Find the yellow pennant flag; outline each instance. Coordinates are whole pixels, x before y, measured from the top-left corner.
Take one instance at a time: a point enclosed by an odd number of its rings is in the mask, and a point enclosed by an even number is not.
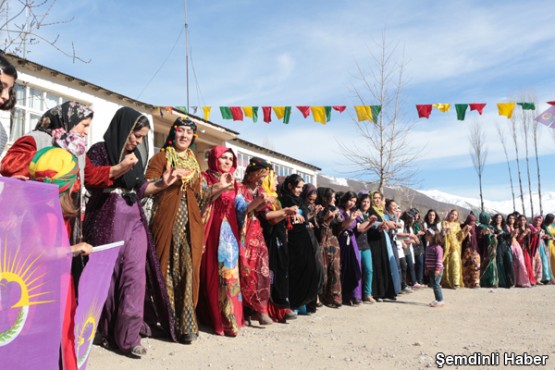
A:
[[[448,112],[450,110],[451,104],[447,104],[437,103],[432,105],[441,112]]]
[[[252,106],[244,106],[246,107],[242,107],[242,109],[244,113],[245,116],[251,118],[253,117],[253,111]]]
[[[211,107],[212,106],[204,106],[202,107],[204,118],[204,119],[208,121],[210,117]]]
[[[277,119],[278,119],[282,120],[285,114],[285,106],[275,106],[272,108],[276,115]]]
[[[515,102],[512,102],[508,103],[497,103],[498,108],[498,112],[500,116],[505,116],[510,119],[512,116],[516,104]]]
[[[326,114],[325,107],[323,106],[311,106],[310,108],[315,122],[318,122],[325,125],[326,123]]]
[[[372,111],[370,106],[354,106],[357,116],[357,118],[358,122],[365,121],[365,120],[372,121],[373,119]]]

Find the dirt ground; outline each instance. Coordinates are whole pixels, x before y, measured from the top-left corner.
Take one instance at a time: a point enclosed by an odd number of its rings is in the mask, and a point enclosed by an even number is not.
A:
[[[536,366],[535,368],[555,369],[555,286],[541,286],[527,289],[474,289],[444,290],[445,308],[430,308],[427,304],[434,299],[431,288],[423,288],[411,294],[400,296],[397,302],[387,302],[335,309],[323,307],[316,314],[300,317],[285,324],[245,327],[237,338],[220,337],[203,331],[195,343],[189,346],[152,339],[142,339],[149,353],[141,359],[130,359],[96,346],[92,349],[88,365],[89,370],[122,369],[207,369],[414,369],[437,368],[436,355],[441,352],[446,355],[499,354],[500,366],[449,366],[445,363],[444,369],[467,369],[531,368],[535,366],[503,366],[505,353],[547,355],[545,366]]]

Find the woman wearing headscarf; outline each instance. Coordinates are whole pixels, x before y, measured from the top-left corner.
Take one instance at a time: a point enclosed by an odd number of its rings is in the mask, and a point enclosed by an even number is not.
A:
[[[6,154],[2,161],[1,172],[3,176],[11,177],[28,178],[29,174],[28,167],[31,160],[37,151],[45,147],[54,146],[60,147],[67,150],[78,158],[82,157],[86,150],[86,138],[93,116],[93,111],[88,107],[80,103],[73,101],[68,101],[45,112],[38,122],[34,130],[15,141]],[[79,160],[80,168],[84,168],[84,160]]]
[[[290,304],[292,308],[296,309],[315,301],[322,281],[322,267],[318,258],[320,252],[318,243],[310,226],[307,219],[309,212],[306,204],[300,197],[304,183],[303,179],[297,174],[292,174],[285,179],[281,187],[280,195],[279,199],[283,207],[297,207],[298,213],[292,217],[291,226],[288,231],[288,240],[287,244],[290,261],[289,266],[289,280],[291,283],[289,287],[289,294]]]
[[[489,213],[482,211],[479,216],[479,232],[478,243],[481,256],[481,270],[480,285],[483,287],[493,287],[497,288],[499,283],[496,254],[497,254],[497,239],[494,233],[493,227],[491,225],[491,217]]]
[[[508,215],[506,219],[505,228],[506,232],[510,237],[510,246],[512,257],[513,263],[513,267],[515,279],[515,287],[531,287],[526,267],[523,251],[517,239],[517,235],[518,231],[517,226],[517,214],[513,213]]]
[[[172,169],[181,180],[157,194],[154,201],[154,212],[150,226],[163,279],[167,290],[169,301],[175,320],[175,333],[179,342],[189,344],[198,337],[198,326],[195,308],[198,300],[200,267],[204,238],[204,228],[197,199],[201,196],[201,171],[194,153],[190,147],[196,139],[196,124],[186,116],[175,120],[160,152],[153,156],[149,163],[145,176],[148,181],[155,181],[161,178],[165,170]]]
[[[458,218],[458,211],[454,209],[448,213],[446,218],[442,223],[442,228],[445,238],[443,266],[444,264],[444,272],[442,278],[442,286],[454,289],[464,286],[462,275],[462,267],[461,256],[462,242],[466,237],[470,231],[470,226],[465,226],[461,228]]]
[[[126,243],[120,248],[118,260],[115,265],[107,298],[98,327],[101,345],[114,348],[128,355],[139,356],[146,354],[146,348],[140,344],[140,331],[144,328],[143,319],[146,286],[147,282],[145,271],[149,276],[148,280],[156,285],[148,290],[154,295],[152,299],[162,308],[158,311],[160,324],[169,331],[174,327],[164,282],[162,280],[155,249],[151,242],[148,226],[139,201],[143,196],[154,194],[172,185],[180,176],[175,170],[166,170],[158,181],[150,182],[145,181],[144,172],[148,155],[147,137],[150,127],[147,117],[128,107],[123,107],[116,112],[104,136],[104,141],[94,144],[87,153],[88,162],[85,171],[85,185],[91,193],[91,198],[87,204],[84,225],[85,240],[94,246],[122,240]],[[89,181],[99,174],[91,173],[93,166],[110,166],[109,171],[104,174],[104,183],[99,186]]]
[[[492,225],[494,234],[497,239],[497,246],[496,259],[499,282],[499,287],[509,288],[515,285],[515,277],[513,263],[512,253],[510,248],[510,244],[512,239],[511,235],[506,232],[503,218],[501,214],[497,214],[492,217]]]
[[[544,281],[549,284],[554,284],[555,258],[555,227],[554,223],[555,217],[552,213],[546,215],[544,220],[542,224],[542,228],[545,232],[544,243],[544,257],[542,257],[543,269],[542,267]]]
[[[204,208],[203,219],[205,227],[204,251],[201,262],[199,299],[197,307],[197,314],[200,321],[213,328],[215,334],[235,337],[239,334],[239,329],[243,324],[243,313],[238,262],[240,234],[238,225],[236,208],[237,184],[233,178],[233,174],[237,167],[237,158],[231,149],[221,146],[216,146],[210,151],[208,159],[208,170],[202,173],[204,198],[208,203]]]
[[[15,82],[17,79],[17,71],[15,68],[4,56],[0,55],[0,110],[9,111],[13,109],[16,103],[16,95],[14,87]],[[0,122],[0,155],[2,154],[8,141],[8,136],[2,124]]]
[[[72,193],[79,190],[78,181],[78,176],[79,170],[76,158],[70,153],[63,149],[54,147],[45,147],[37,152],[30,162],[29,169],[29,173],[32,180],[40,182],[54,184],[58,186],[58,190],[61,208],[68,235],[71,235],[73,225],[72,221],[78,213],[76,206],[73,201]],[[76,308],[76,291],[73,283],[68,284],[68,290],[63,321],[61,350],[64,369],[68,370],[77,369],[77,359],[75,349],[74,319]],[[71,250],[74,256],[83,255],[89,255],[92,251],[92,245],[82,242],[71,246]]]
[[[532,250],[531,235],[531,230],[528,225],[526,216],[520,214],[517,219],[516,226],[516,239],[521,248],[526,271],[528,276],[529,282],[531,286],[535,286],[537,282],[535,276],[533,268],[533,256],[536,250]]]
[[[467,217],[462,227],[468,229],[466,235],[462,242],[462,273],[463,283],[465,287],[474,288],[480,288],[480,255],[478,251],[478,240],[479,232],[478,227],[476,224],[476,216],[471,212]]]
[[[543,285],[543,265],[542,261],[543,239],[545,235],[543,230],[541,226],[543,222],[543,216],[537,215],[533,220],[532,224],[528,225],[531,232],[530,243],[530,250],[532,261],[532,267],[534,271],[535,278],[538,285]]]
[[[317,198],[316,203],[321,210],[315,215],[315,228],[317,237],[321,250],[323,273],[323,281],[319,297],[322,304],[332,308],[339,308],[342,304],[341,277],[340,246],[337,236],[338,228],[344,220],[335,205],[335,191],[330,188],[324,188],[320,187],[317,191]]]
[[[242,229],[243,253],[240,253],[240,278],[241,292],[243,299],[245,317],[250,321],[251,317],[259,321],[262,326],[272,324],[272,320],[268,315],[268,304],[270,296],[270,275],[268,253],[268,249],[266,245],[261,224],[257,214],[265,208],[269,197],[260,186],[261,182],[267,175],[272,165],[262,158],[252,157],[246,169],[244,177],[238,191],[245,203],[238,209],[239,213],[238,220],[240,229]]]
[[[269,268],[272,278],[270,281],[270,299],[268,305],[268,312],[270,317],[275,321],[284,323],[288,319],[294,319],[298,315],[290,309],[289,292],[289,252],[287,246],[287,218],[296,215],[298,211],[297,206],[283,208],[278,200],[277,187],[277,177],[272,168],[262,182],[261,186],[265,194],[270,197],[264,209],[258,213],[263,230],[264,238],[268,249],[269,259]]]

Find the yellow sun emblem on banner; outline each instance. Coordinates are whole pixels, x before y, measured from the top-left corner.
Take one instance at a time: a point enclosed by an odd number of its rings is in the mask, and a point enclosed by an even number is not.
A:
[[[9,309],[19,309],[16,319],[8,328],[0,332],[0,346],[7,345],[17,338],[23,329],[29,312],[29,307],[33,305],[45,304],[55,302],[52,300],[44,300],[44,297],[52,292],[39,292],[38,289],[44,286],[45,274],[40,272],[40,260],[42,254],[37,256],[32,260],[30,255],[24,256],[20,256],[20,248],[12,249],[8,247],[6,241],[0,249],[0,316],[7,318]],[[18,286],[20,295],[18,300],[10,307],[2,307],[2,295],[8,295],[15,288],[14,284]]]
[[[78,368],[81,368],[87,359],[90,353],[97,328],[98,323],[96,318],[99,318],[102,310],[103,305],[99,305],[95,299],[91,305],[87,313],[80,322],[76,322],[75,327],[75,334],[77,361]]]

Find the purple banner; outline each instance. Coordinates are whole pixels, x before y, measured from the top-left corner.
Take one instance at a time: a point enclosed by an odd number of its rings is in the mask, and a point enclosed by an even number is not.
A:
[[[27,182],[0,177],[0,355],[1,367],[7,369],[58,369],[59,353],[61,338],[63,314],[65,307],[70,274],[71,254],[56,185],[27,181]]]
[[[555,128],[555,106],[552,106],[545,111],[535,118],[536,121],[552,128]]]
[[[79,299],[75,317],[75,348],[77,359],[77,367],[80,369],[85,369],[93,342],[97,327],[105,300],[106,300],[115,263],[119,253],[119,247],[115,246],[109,249],[95,248],[93,253],[89,256],[89,260],[79,280]]]

